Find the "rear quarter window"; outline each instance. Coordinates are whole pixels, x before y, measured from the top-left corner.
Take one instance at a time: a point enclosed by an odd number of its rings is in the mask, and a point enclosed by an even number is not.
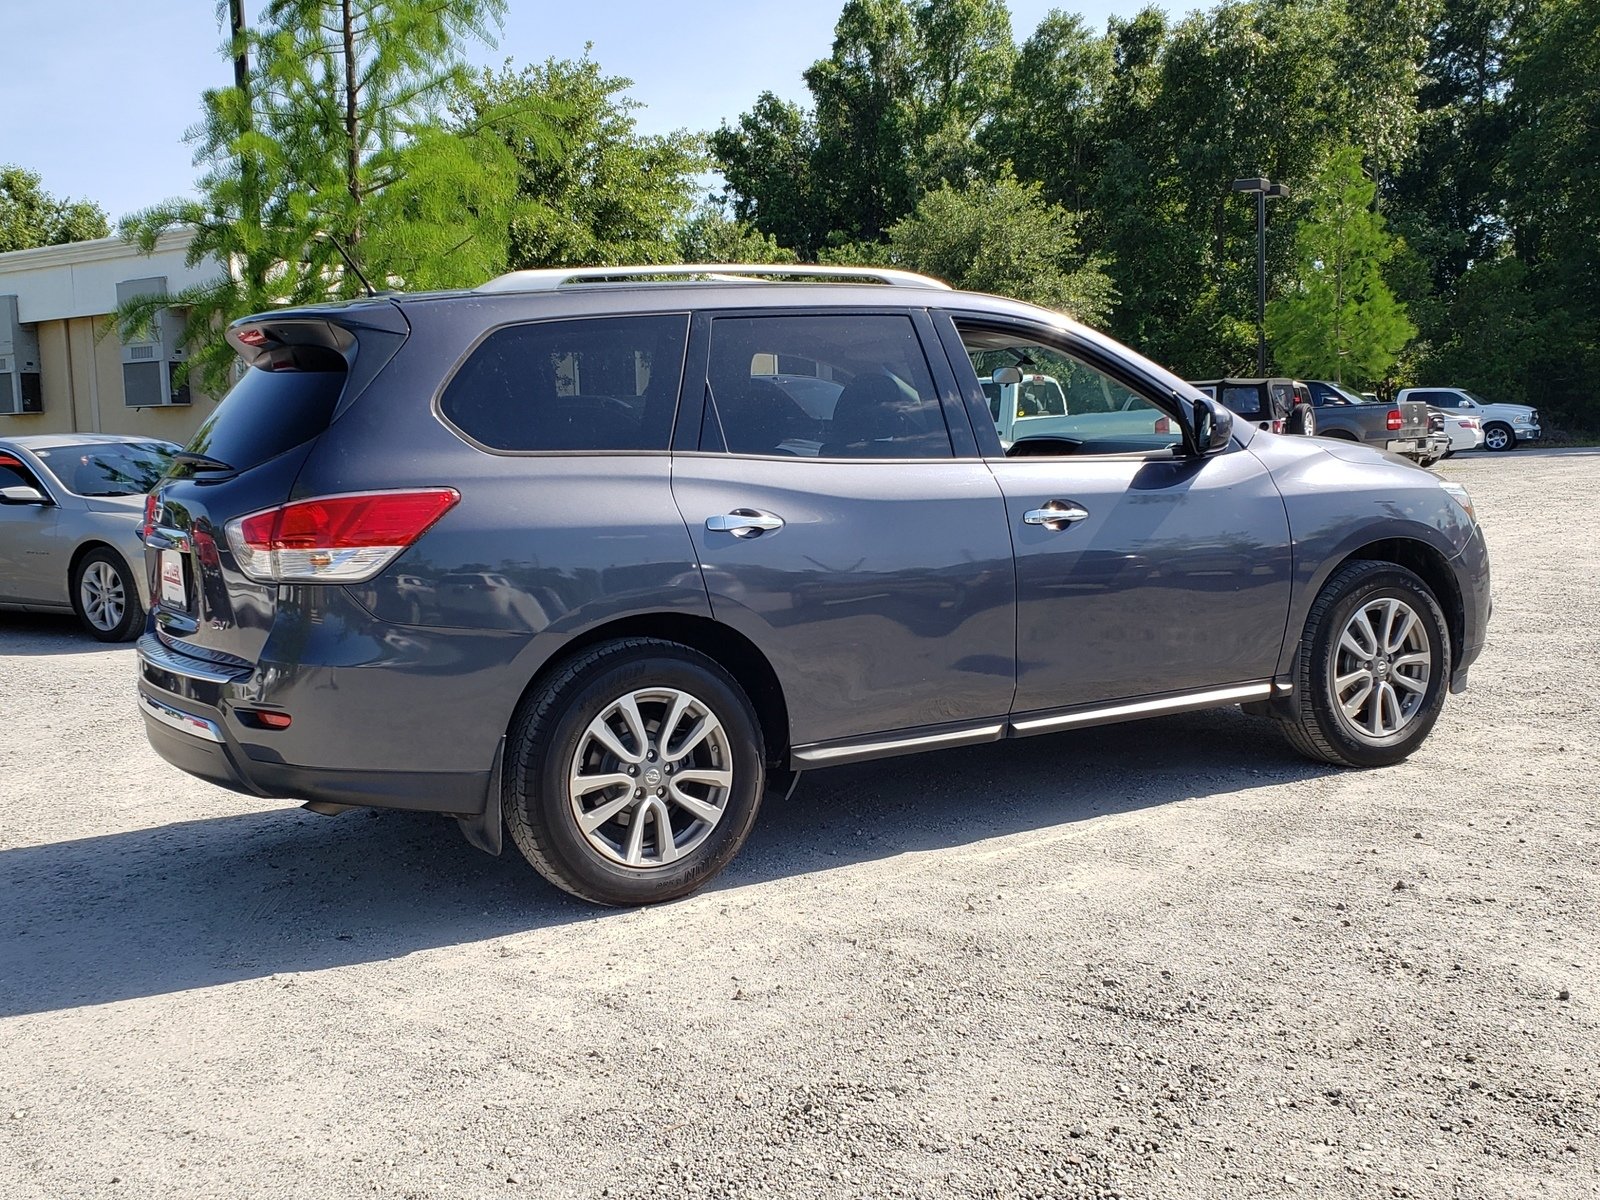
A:
[[[492,332],[474,349],[440,395],[441,416],[470,439],[490,449],[513,452],[664,451],[668,447],[682,374],[688,327],[687,313],[546,321],[510,326]]]

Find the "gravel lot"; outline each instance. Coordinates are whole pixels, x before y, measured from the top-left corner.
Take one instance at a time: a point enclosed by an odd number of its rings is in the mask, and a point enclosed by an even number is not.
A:
[[[663,909],[602,912],[556,894],[515,857],[484,857],[441,818],[352,813],[331,820],[220,791],[168,768],[148,749],[132,704],[133,651],[98,647],[64,621],[0,615],[0,1197],[664,1196],[1594,1197],[1600,1189],[1600,700],[1600,541],[1593,530],[1600,450],[1459,456],[1441,470],[1471,487],[1494,554],[1496,610],[1487,651],[1422,752],[1401,767],[1369,773],[1321,768],[1293,757],[1265,722],[1229,710],[822,772],[767,809],[750,846],[713,890]]]

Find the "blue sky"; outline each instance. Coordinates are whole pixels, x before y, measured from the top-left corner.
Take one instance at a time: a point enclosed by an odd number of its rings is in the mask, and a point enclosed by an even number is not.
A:
[[[115,218],[191,188],[195,172],[183,134],[198,118],[200,91],[230,81],[230,69],[218,52],[222,37],[212,0],[5,0],[0,18],[0,41],[8,48],[0,82],[0,163],[16,163],[42,174],[45,189],[58,196],[95,200]],[[828,53],[842,0],[795,0],[774,4],[751,0],[590,0],[561,4],[513,0],[497,49],[475,46],[468,53],[475,63],[496,64],[507,55],[520,63],[579,56],[587,40],[605,72],[634,79],[633,97],[647,106],[636,115],[644,130],[709,129],[738,115],[763,89],[803,100],[802,69]],[[1020,42],[1054,6],[1081,13],[1098,30],[1112,13],[1129,14],[1144,6],[1141,0],[1010,0],[1013,28]]]

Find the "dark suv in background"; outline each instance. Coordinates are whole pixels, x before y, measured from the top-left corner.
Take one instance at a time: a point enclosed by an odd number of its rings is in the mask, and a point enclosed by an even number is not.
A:
[[[1317,432],[1312,397],[1305,384],[1286,378],[1239,378],[1192,381],[1193,386],[1206,395],[1218,400],[1234,413],[1266,432],[1312,436]]]
[[[1264,436],[1147,359],[1055,313],[890,271],[716,266],[522,272],[467,293],[397,296],[260,314],[227,331],[247,369],[147,501],[145,532],[153,604],[139,651],[139,702],[155,749],[183,770],[252,795],[303,799],[321,813],[363,804],[456,814],[473,843],[498,852],[503,828],[547,879],[594,902],[635,903],[680,897],[715,876],[745,841],[769,782],[830,765],[1242,702],[1276,718],[1297,748],[1323,761],[1375,767],[1402,759],[1423,740],[1481,648],[1489,609],[1487,553],[1464,490],[1360,446]],[[1027,374],[1053,379],[1063,402],[1016,423],[1004,449],[983,383],[1014,389]]]

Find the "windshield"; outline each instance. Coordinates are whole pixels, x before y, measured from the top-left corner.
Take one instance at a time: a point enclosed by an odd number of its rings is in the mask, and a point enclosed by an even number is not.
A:
[[[145,494],[152,488],[167,468],[178,448],[164,441],[120,443],[82,443],[35,450],[35,454],[42,459],[65,488],[78,495],[88,497],[113,497]]]

